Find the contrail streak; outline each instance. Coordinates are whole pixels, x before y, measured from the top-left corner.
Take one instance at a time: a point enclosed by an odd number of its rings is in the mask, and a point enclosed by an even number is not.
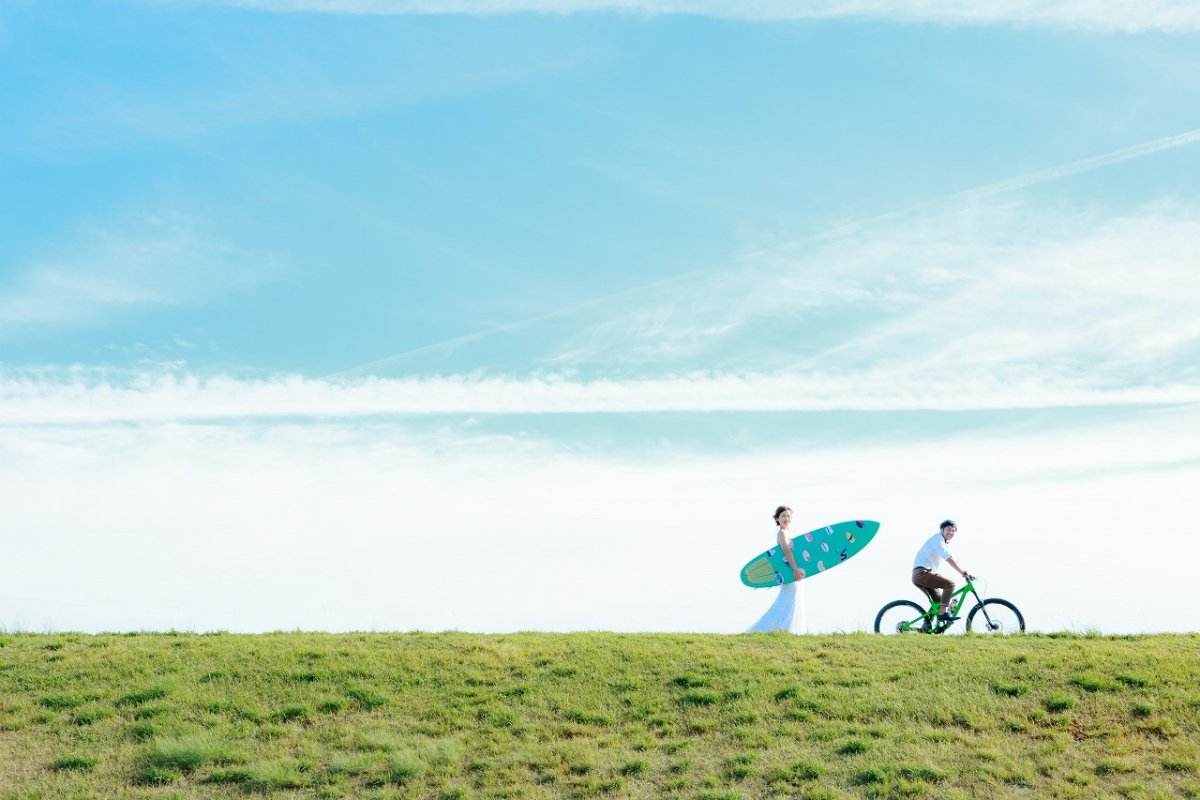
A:
[[[1015,191],[1050,182],[1093,170],[1200,141],[1200,128],[1191,131],[1124,148],[1102,155],[1081,160],[1027,175],[956,194],[946,199],[958,199],[990,196]]]
[[[844,223],[803,238],[775,245],[745,254],[743,258],[763,256],[802,244],[835,239],[878,223],[892,220],[930,208],[958,202],[984,198],[1018,191],[1115,164],[1183,146],[1200,140],[1200,128],[1116,150],[1109,153],[1072,162],[1014,178],[966,190],[924,201],[869,217]]]
[[[629,287],[566,307],[560,307],[545,313],[482,330],[454,337],[325,375],[325,378],[361,376],[373,368],[398,365],[409,359],[441,351],[446,356],[464,346],[497,334],[516,332],[539,322],[573,315],[626,295],[638,293],[662,285],[669,285],[689,276],[703,274],[705,270],[697,269],[658,280]]]

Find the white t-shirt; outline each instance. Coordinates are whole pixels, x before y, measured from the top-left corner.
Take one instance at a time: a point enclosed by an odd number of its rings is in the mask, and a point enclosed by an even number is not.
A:
[[[940,532],[926,541],[917,553],[913,566],[914,570],[920,567],[936,572],[943,560],[947,560],[952,557],[945,545],[945,542]]]

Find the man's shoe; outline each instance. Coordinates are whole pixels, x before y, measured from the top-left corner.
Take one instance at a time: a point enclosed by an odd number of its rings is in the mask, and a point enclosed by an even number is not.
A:
[[[937,626],[934,630],[935,633],[941,633],[948,629],[959,617],[949,615],[951,614],[943,613],[938,615],[937,620]]]

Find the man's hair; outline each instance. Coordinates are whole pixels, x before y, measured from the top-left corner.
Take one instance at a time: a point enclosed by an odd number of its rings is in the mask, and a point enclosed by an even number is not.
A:
[[[945,519],[940,525],[940,530],[944,531],[948,527],[953,527],[957,528],[957,524],[951,519]]]

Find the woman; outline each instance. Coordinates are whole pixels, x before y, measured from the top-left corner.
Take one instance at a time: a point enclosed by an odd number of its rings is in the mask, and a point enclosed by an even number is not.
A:
[[[775,600],[762,617],[749,628],[747,632],[763,632],[782,631],[801,634],[807,632],[806,612],[802,588],[800,582],[805,575],[797,566],[791,544],[790,526],[792,515],[791,507],[779,506],[773,516],[777,526],[777,541],[786,562],[792,570],[794,582],[782,585]]]

